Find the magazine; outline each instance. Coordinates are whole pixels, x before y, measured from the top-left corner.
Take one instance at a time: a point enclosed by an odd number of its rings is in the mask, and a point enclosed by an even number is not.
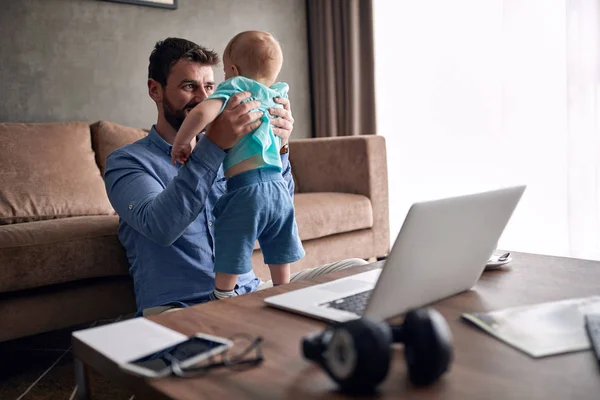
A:
[[[463,313],[462,317],[499,339],[535,358],[584,350],[591,348],[584,324],[584,314],[591,313],[600,313],[600,296],[593,296],[543,303],[534,305],[522,306],[489,312]]]

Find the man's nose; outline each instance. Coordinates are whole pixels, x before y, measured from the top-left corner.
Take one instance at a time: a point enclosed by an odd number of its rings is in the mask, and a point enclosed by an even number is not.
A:
[[[203,87],[198,87],[194,93],[195,99],[197,102],[201,102],[207,98],[208,96],[208,94],[205,88]]]

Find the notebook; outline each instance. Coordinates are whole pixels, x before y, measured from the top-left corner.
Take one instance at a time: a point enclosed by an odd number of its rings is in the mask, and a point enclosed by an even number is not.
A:
[[[584,314],[589,313],[600,313],[600,296],[591,296],[510,308],[489,312],[463,313],[462,317],[500,340],[535,358],[590,349],[591,347],[584,325]]]

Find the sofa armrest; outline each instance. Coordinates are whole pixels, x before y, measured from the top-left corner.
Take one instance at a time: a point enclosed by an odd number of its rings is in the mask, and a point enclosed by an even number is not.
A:
[[[303,139],[290,141],[290,161],[298,192],[302,193],[311,192],[336,192],[358,194],[364,195],[370,199],[373,210],[374,247],[378,252],[374,255],[381,256],[389,253],[389,213],[387,168],[385,140],[384,136],[367,135],[340,137]]]

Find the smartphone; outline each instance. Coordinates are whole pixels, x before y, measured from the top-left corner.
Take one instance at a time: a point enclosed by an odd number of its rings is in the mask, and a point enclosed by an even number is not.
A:
[[[168,376],[171,372],[171,359],[177,360],[182,368],[186,368],[217,354],[221,353],[228,349],[232,346],[232,342],[228,339],[202,333],[197,334],[180,343],[125,363],[119,365],[124,370],[140,376],[154,378]]]

